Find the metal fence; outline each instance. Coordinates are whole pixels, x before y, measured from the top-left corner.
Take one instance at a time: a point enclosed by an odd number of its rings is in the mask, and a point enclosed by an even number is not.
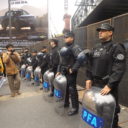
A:
[[[75,44],[78,44],[81,48],[85,49],[87,46],[87,40],[86,42],[87,36],[87,31],[86,27],[82,27],[78,28],[74,30],[75,36]]]
[[[113,40],[118,43],[121,43],[127,40],[128,40],[128,13],[126,14],[125,14],[112,18],[112,25],[113,25],[115,29],[114,31],[114,35]],[[124,104],[124,105],[128,106],[128,99],[127,95],[128,91],[128,51],[127,49],[126,58],[126,70],[122,80],[119,86],[119,97],[120,103]]]

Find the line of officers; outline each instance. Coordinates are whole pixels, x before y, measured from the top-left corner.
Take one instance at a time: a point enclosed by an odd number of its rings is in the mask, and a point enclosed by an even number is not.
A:
[[[112,128],[118,128],[118,114],[120,111],[120,109],[118,101],[118,86],[124,73],[125,69],[126,55],[124,46],[121,44],[113,43],[112,38],[114,31],[114,27],[107,23],[104,24],[100,24],[102,25],[96,29],[99,35],[99,38],[101,42],[92,49],[90,50],[84,51],[84,54],[86,54],[86,58],[83,59],[86,61],[86,71],[85,79],[85,89],[89,89],[93,86],[95,86],[101,88],[101,95],[106,95],[110,93],[113,95],[116,101],[116,105],[113,124]],[[67,80],[67,86],[66,91],[65,102],[64,107],[69,107],[70,102],[69,101],[69,95],[71,98],[71,102],[72,108],[68,113],[69,117],[70,116],[77,114],[79,109],[78,94],[76,87],[76,82],[78,70],[81,65],[83,62],[82,57],[84,56],[79,56],[82,51],[82,50],[79,46],[74,43],[75,37],[74,33],[72,32],[67,32],[64,36],[64,40],[65,44],[62,48],[58,49],[58,40],[56,39],[51,39],[50,42],[51,50],[48,54],[47,47],[43,47],[41,51],[44,54],[40,54],[35,51],[32,52],[32,62],[33,70],[38,66],[40,66],[42,74],[48,69],[53,72],[54,72],[55,76],[62,74],[66,76]],[[22,64],[24,63],[29,65],[26,58],[30,57],[30,53],[29,55],[27,48],[22,58]],[[54,94],[54,86],[50,95],[51,96],[55,95]]]

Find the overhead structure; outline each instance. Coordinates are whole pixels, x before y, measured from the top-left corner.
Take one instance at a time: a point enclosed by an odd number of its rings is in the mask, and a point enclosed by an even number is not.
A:
[[[93,23],[108,19],[118,15],[120,15],[128,12],[128,0],[76,0],[76,6],[78,6],[78,7],[72,19],[72,26],[73,30],[74,28],[82,26],[86,26]]]
[[[63,33],[68,32],[66,31],[70,31],[70,27],[71,15],[68,14],[68,0],[64,0],[64,11],[65,13],[63,17],[64,22],[64,26]]]

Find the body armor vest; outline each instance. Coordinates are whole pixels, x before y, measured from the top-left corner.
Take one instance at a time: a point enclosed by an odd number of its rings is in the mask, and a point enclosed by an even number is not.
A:
[[[66,67],[71,66],[74,64],[75,58],[72,51],[72,47],[71,46],[67,47],[69,46],[67,46],[63,47],[60,51],[61,61],[61,65]],[[63,49],[64,49],[64,50],[63,51]]]
[[[111,72],[112,67],[113,55],[112,50],[113,52],[113,44],[111,43],[108,44],[104,46],[102,44],[101,46],[95,49],[94,49],[92,57],[93,58],[92,61],[93,59],[92,64],[92,75],[95,77],[93,78],[98,78],[102,79],[107,76],[109,76],[109,75]]]

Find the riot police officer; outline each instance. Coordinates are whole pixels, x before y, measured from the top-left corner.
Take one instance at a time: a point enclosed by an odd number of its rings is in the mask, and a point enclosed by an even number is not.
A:
[[[37,52],[38,51],[33,49],[32,52],[31,64],[33,69],[33,79],[34,77],[34,71],[38,65]]]
[[[124,73],[125,69],[125,50],[123,46],[124,45],[113,43],[112,38],[114,30],[114,29],[110,24],[106,23],[102,24],[101,25],[101,26],[97,28],[97,30],[99,34],[99,39],[101,40],[101,44],[95,47],[90,54],[89,58],[90,68],[89,70],[89,67],[86,71],[86,89],[90,89],[92,85],[93,86],[96,86],[101,88],[101,95],[106,95],[109,93],[111,93],[114,97],[116,101],[116,105],[114,117],[113,124],[112,128],[118,128],[118,113],[120,112],[120,108],[118,102],[118,86]]]
[[[74,33],[72,32],[66,32],[64,36],[65,46],[60,49],[60,63],[58,69],[58,71],[57,75],[61,73],[65,75],[67,79],[67,86],[66,91],[65,102],[64,107],[69,107],[69,93],[71,96],[72,108],[68,113],[69,117],[70,116],[74,115],[78,113],[79,106],[78,99],[78,93],[76,87],[76,81],[78,68],[77,65],[78,64],[77,59],[78,54],[81,52],[81,48],[78,45],[74,44]]]
[[[31,58],[31,54],[29,53],[29,49],[27,48],[25,48],[24,52],[21,58],[21,66],[22,64],[29,65],[28,61],[27,60],[30,56]]]
[[[50,41],[50,45],[51,49],[49,55],[49,60],[50,58],[49,65],[49,69],[52,73],[53,71],[55,75],[57,72],[57,68],[59,64],[59,58],[58,45],[58,40],[56,39],[51,39]],[[51,92],[49,96],[52,97],[54,94],[54,86],[51,86]]]
[[[42,83],[43,81],[43,74],[44,74],[46,70],[48,70],[49,61],[49,57],[48,50],[46,46],[43,46],[41,50],[42,54],[42,55],[40,59],[41,64],[40,62],[39,65],[41,69],[42,79]],[[42,89],[42,88],[41,87],[41,89]]]

